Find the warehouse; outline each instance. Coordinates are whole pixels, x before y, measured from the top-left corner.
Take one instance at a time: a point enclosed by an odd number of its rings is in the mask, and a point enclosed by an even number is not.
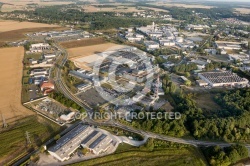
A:
[[[219,49],[234,50],[240,50],[241,48],[241,43],[237,42],[233,42],[223,41],[216,41],[215,43],[217,48]]]
[[[198,73],[199,78],[208,83],[209,85],[213,87],[226,86],[243,86],[243,87],[247,85],[248,84],[248,80],[244,78],[239,77],[238,75],[229,71],[219,71],[217,72],[210,72]]]
[[[81,146],[88,149],[91,153],[95,154],[99,154],[104,152],[108,150],[108,149],[112,149],[116,146],[117,142],[115,139],[108,134],[102,132],[102,131],[87,125],[79,124],[74,128],[58,140],[57,139],[56,145],[48,149],[48,151],[52,156],[61,161],[64,161],[70,159],[71,154],[78,148]]]

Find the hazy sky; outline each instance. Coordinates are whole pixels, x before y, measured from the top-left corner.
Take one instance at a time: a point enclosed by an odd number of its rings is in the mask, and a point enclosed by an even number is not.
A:
[[[238,2],[250,2],[250,0],[204,0],[207,1],[225,1]]]

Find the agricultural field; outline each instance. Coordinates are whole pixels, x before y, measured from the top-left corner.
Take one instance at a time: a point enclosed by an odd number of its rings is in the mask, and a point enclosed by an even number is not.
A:
[[[250,8],[235,8],[235,11],[241,14],[250,14]]]
[[[24,22],[0,20],[0,42],[4,42],[13,41],[19,40],[27,38],[25,35],[25,34],[35,32],[42,31],[61,30],[65,29],[57,25],[53,25],[38,23],[28,22]]]
[[[143,11],[144,10],[152,10],[158,12],[170,12],[168,10],[156,8],[150,7],[141,7]]]
[[[120,165],[124,166],[137,165],[150,166],[152,165],[165,166],[167,162],[167,166],[182,166],[186,165],[201,166],[206,165],[204,161],[202,159],[201,155],[197,149],[189,147],[184,147],[180,148],[176,147],[161,148],[157,148],[151,151],[149,150],[144,150],[139,148],[133,147],[130,145],[124,144],[120,144],[115,154],[110,155],[78,163],[74,164],[71,165],[73,166],[77,166],[86,165],[84,166],[96,165],[111,166]]]
[[[22,75],[23,67],[22,62],[24,54],[24,48],[22,47],[15,47],[11,48],[4,48],[0,49],[0,59],[1,57],[0,66],[0,72],[2,73],[0,77],[1,80],[0,85],[1,96],[0,97],[0,114],[2,114],[8,123],[8,122],[12,122],[25,117],[29,115],[33,114],[33,112],[24,107],[21,103],[21,97],[22,79]],[[0,125],[2,125],[2,121],[1,120]]]
[[[54,27],[58,27],[58,25],[52,25],[40,23],[26,22],[22,22],[6,20],[0,20],[0,32],[4,32],[16,30],[30,28],[42,28],[47,27],[45,28]]]
[[[38,116],[33,115],[17,121],[6,129],[0,132],[0,165],[10,165],[11,161],[12,161],[21,157],[28,153],[31,150],[38,147],[43,143],[49,138],[54,136],[59,132],[61,128],[57,125],[45,119]],[[32,144],[27,145],[27,142],[25,136],[25,131],[29,132],[31,143]]]
[[[86,6],[83,6],[84,11],[87,12],[138,12],[143,10],[139,10],[135,7],[122,6],[112,7],[107,7],[103,8],[97,7],[90,5]]]
[[[47,0],[49,1],[35,0],[30,1],[26,0],[0,0],[0,2],[4,3],[1,9],[2,12],[11,12],[15,10],[28,10],[32,9],[31,4],[40,5],[38,6],[43,6],[60,5],[64,5],[73,3],[73,0],[70,2],[71,1],[67,1],[61,2],[63,1],[59,1]]]
[[[172,7],[176,7],[191,8],[198,8],[209,9],[214,7],[215,6],[211,6],[196,4],[188,4],[174,3],[158,2],[154,2],[156,3],[148,3],[150,4],[160,6]]]

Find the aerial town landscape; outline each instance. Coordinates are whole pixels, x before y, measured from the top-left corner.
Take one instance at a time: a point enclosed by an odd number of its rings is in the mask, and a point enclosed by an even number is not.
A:
[[[27,166],[31,165],[44,166],[68,165],[73,166],[91,165],[111,166],[116,165],[129,166],[133,165],[152,166],[246,166],[250,164],[250,2],[246,0],[206,0],[202,1],[194,0],[86,0],[0,0],[0,115],[0,165]]]

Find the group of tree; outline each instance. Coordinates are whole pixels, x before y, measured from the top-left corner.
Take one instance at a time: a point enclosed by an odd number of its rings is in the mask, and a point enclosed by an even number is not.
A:
[[[192,63],[188,64],[183,64],[177,65],[173,67],[173,72],[180,73],[189,72],[193,70],[196,70],[198,68],[196,64],[195,63]]]
[[[210,165],[215,166],[225,166],[229,165],[234,164],[238,161],[242,159],[244,159],[248,157],[248,150],[245,146],[237,144],[227,147],[223,148],[222,148],[218,146],[213,146],[205,148],[203,148],[204,153],[209,162]]]
[[[168,76],[167,74],[163,76],[162,81],[162,86],[165,93],[165,94],[174,93],[176,92],[177,87],[176,86],[171,80],[169,76],[169,74]]]
[[[62,94],[58,92],[54,92],[50,94],[49,93],[49,97],[53,98],[54,99],[59,102],[65,106],[69,108],[70,107],[77,110],[81,112],[84,112],[85,111],[84,108],[83,108],[76,103],[72,100],[67,98]]]
[[[212,61],[212,62],[205,65],[205,69],[206,71],[210,71],[218,68],[225,68],[223,67],[228,68],[229,68],[229,65],[231,64],[223,62],[218,62]]]

